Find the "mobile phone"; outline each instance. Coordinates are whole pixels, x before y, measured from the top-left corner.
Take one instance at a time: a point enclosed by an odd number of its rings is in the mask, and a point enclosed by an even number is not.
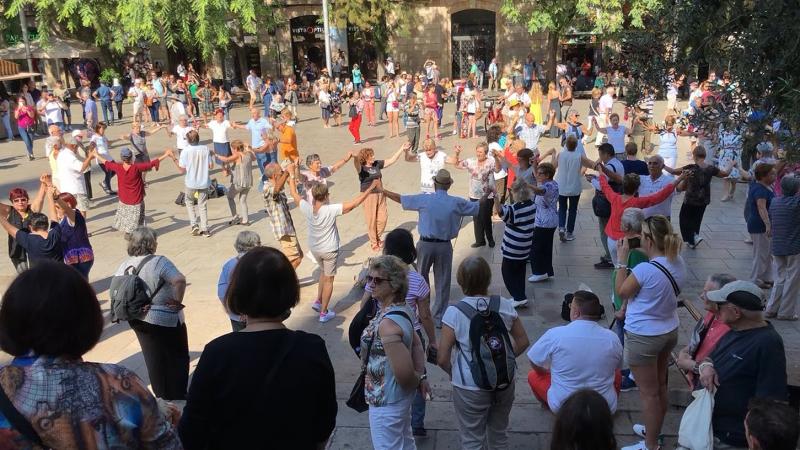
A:
[[[640,248],[641,244],[640,238],[638,237],[634,237],[632,238],[628,238],[628,244],[630,249]]]

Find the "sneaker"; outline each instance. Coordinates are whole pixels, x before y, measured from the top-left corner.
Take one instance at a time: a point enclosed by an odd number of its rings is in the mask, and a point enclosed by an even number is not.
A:
[[[566,242],[566,238],[565,231],[561,230],[559,230],[558,235],[559,233],[559,238],[561,242]]]
[[[476,243],[478,242],[471,244],[471,248],[477,248],[482,247],[486,245],[485,243]]]
[[[36,158],[32,155],[28,155],[29,162],[30,161],[36,160],[34,159]]]
[[[629,446],[622,447],[621,450],[648,450],[647,445],[646,447],[645,441],[641,441],[637,443]]]
[[[206,230],[207,231],[202,231],[198,234],[201,236],[203,236],[209,238],[211,237],[211,233],[210,232]]]
[[[633,432],[638,436],[642,438],[646,438],[646,429],[645,425],[641,424],[634,424],[632,428],[633,428]]]
[[[320,312],[321,310],[321,302],[318,298],[311,306],[311,308],[315,311]]]
[[[744,240],[743,242],[747,244],[753,244],[752,238],[748,235]]]
[[[198,226],[196,225],[195,225],[191,227],[191,233],[193,236],[197,236],[200,235],[200,231]]]
[[[694,237],[694,246],[696,247],[705,239],[702,237],[698,234],[697,233]]]
[[[423,427],[413,427],[412,429],[412,433],[414,437],[427,437],[427,430]]]
[[[336,315],[334,311],[330,310],[326,312],[320,312],[319,318],[319,322],[321,323],[325,323],[333,319]]]
[[[621,392],[628,392],[633,391],[638,389],[636,382],[629,377],[627,376],[622,378],[621,387]],[[636,430],[636,424],[633,429]],[[644,434],[639,436],[644,437]]]
[[[529,277],[528,276],[528,281],[533,283],[540,282],[547,280],[550,276],[548,274],[544,274],[536,275],[538,274],[534,274]]]
[[[597,269],[613,269],[614,267],[613,263],[611,261],[601,257],[601,261],[599,263],[595,263],[594,266]]]
[[[573,241],[575,240],[575,236],[571,232],[567,232],[565,238],[566,241]]]
[[[513,300],[511,301],[512,305],[514,308],[527,307],[529,301],[528,299],[524,299],[519,301]]]

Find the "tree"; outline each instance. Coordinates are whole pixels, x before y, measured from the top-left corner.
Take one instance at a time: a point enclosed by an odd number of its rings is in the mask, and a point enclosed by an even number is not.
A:
[[[644,19],[661,8],[663,0],[503,0],[500,10],[503,15],[513,22],[524,25],[530,33],[548,32],[548,57],[550,66],[548,72],[551,79],[555,78],[555,67],[558,57],[559,38],[572,26],[587,31],[593,31],[604,37],[625,28],[643,28]]]
[[[204,57],[209,57],[215,49],[227,46],[231,38],[241,31],[254,34],[260,29],[274,27],[272,7],[262,0],[150,0],[146,2],[122,0],[11,0],[4,12],[6,18],[16,17],[20,8],[30,4],[35,11],[37,26],[42,40],[46,42],[49,34],[60,29],[73,33],[88,29],[94,33],[96,44],[108,46],[112,50],[121,51],[142,41],[162,43],[171,48],[181,45],[195,49]]]
[[[357,27],[357,33],[363,33],[375,46],[379,53],[384,54],[391,38],[396,35],[401,35],[407,32],[412,12],[408,1],[384,0],[331,0],[331,20],[337,27],[346,27],[350,25]]]

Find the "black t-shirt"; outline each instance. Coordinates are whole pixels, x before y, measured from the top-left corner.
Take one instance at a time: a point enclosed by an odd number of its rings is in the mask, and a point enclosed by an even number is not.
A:
[[[436,84],[434,90],[434,91],[436,95],[437,102],[440,106],[444,104],[444,99],[445,89],[440,84]]]
[[[208,343],[203,350],[191,383],[178,432],[185,449],[315,449],[317,444],[325,441],[334,429],[338,407],[336,397],[334,371],[323,339],[316,335],[300,331],[282,330],[268,330],[257,332],[237,332],[224,335]],[[280,364],[270,383],[264,381],[293,333],[295,339],[292,348]]]
[[[704,206],[710,204],[710,185],[713,177],[719,173],[719,169],[715,166],[711,165],[706,165],[705,167],[701,167],[696,164],[691,164],[684,167],[684,170],[690,170],[691,174],[686,178],[686,191],[684,199],[685,204],[697,206]]]
[[[15,237],[18,244],[27,251],[31,266],[35,265],[36,262],[42,260],[51,260],[61,262],[63,261],[63,255],[61,243],[61,230],[59,224],[55,222],[51,222],[51,226],[46,239],[41,237],[26,230],[18,230]]]
[[[641,160],[622,160],[621,162],[624,168],[626,174],[631,173],[635,173],[641,176],[649,176],[649,171],[647,165],[647,163]]]
[[[360,183],[360,191],[365,192],[369,187],[372,184],[373,180],[379,179],[382,177],[381,170],[384,166],[384,160],[374,160],[371,166],[366,165],[362,165],[361,169],[358,174]]]
[[[720,384],[716,394],[712,420],[714,435],[727,444],[738,447],[747,447],[743,423],[748,409],[748,402],[754,397],[787,400],[787,386],[786,363],[783,341],[771,324],[763,327],[740,331],[731,330],[722,337],[710,355],[718,375]]]

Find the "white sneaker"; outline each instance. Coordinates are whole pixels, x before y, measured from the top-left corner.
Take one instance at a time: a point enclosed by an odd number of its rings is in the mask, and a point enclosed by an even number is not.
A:
[[[641,441],[637,443],[629,446],[623,447],[622,446],[621,450],[648,450],[647,445],[646,447],[645,441]]]
[[[527,307],[529,300],[527,299],[525,299],[520,301],[512,300],[511,301],[511,302],[514,308]]]
[[[528,281],[534,283],[544,281],[548,279],[549,278],[549,274],[544,274],[538,275],[534,274],[529,277],[528,276]]]
[[[646,429],[645,425],[641,424],[634,424],[632,428],[633,428],[633,432],[638,436],[642,438],[646,438]]]
[[[319,316],[319,322],[321,323],[325,323],[333,319],[336,315],[334,311],[330,310],[325,313],[321,312]]]
[[[700,244],[704,239],[698,234],[697,233],[694,237],[694,245],[696,246]]]
[[[312,305],[311,307],[314,311],[319,312],[321,311],[321,302],[318,298]]]
[[[568,241],[574,241],[575,239],[575,235],[574,237],[573,233],[567,232],[565,236],[565,240]]]

